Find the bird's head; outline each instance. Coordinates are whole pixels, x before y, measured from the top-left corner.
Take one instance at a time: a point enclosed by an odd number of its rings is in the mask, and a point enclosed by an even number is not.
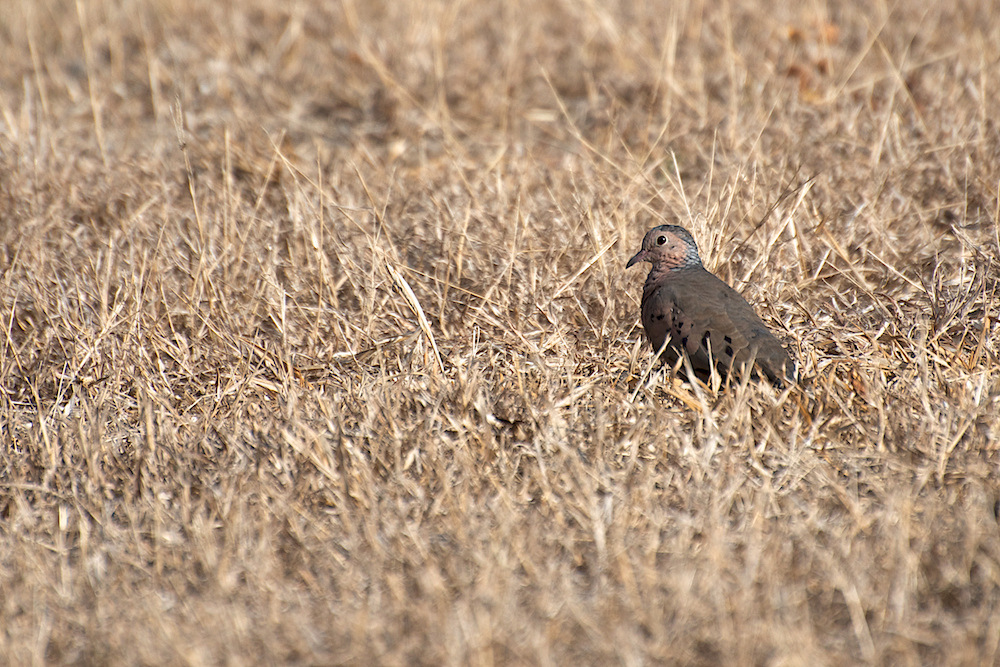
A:
[[[646,261],[652,263],[654,269],[661,268],[665,270],[687,268],[702,265],[697,246],[692,236],[685,228],[674,225],[661,225],[650,230],[644,237],[641,250],[628,261],[626,269],[639,262]]]

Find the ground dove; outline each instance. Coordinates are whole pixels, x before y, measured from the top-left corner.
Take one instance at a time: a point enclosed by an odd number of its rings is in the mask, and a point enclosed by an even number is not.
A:
[[[664,349],[663,353],[668,363],[676,363],[683,348],[687,351],[694,371],[704,373],[710,372],[710,360],[714,360],[721,374],[752,361],[774,383],[795,379],[795,367],[787,352],[738,292],[704,268],[694,238],[681,226],[663,225],[654,228],[646,234],[640,251],[627,262],[626,269],[641,261],[651,262],[652,267],[645,282],[641,306],[642,324],[654,350]]]

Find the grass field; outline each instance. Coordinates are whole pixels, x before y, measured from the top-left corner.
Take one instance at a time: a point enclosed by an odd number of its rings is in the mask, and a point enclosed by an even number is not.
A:
[[[0,10],[0,663],[7,665],[1000,665],[1000,254],[1000,6],[989,0],[630,2],[571,0],[389,1],[3,0]],[[697,237],[707,266],[745,295],[801,364],[802,384],[782,389],[754,382],[695,386],[654,369],[638,318],[644,268],[623,269],[650,226],[683,223]]]

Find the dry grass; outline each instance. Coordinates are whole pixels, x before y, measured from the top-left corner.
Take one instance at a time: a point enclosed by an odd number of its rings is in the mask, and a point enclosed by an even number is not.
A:
[[[1000,182],[1000,22],[989,0],[876,3],[661,2],[196,2],[192,0],[5,0],[0,19],[0,663],[15,665],[182,665],[997,664],[1000,640],[998,186]],[[649,226],[678,221],[692,228],[709,266],[745,294],[802,362],[803,386],[693,386],[654,372],[637,320],[643,270],[622,269]]]

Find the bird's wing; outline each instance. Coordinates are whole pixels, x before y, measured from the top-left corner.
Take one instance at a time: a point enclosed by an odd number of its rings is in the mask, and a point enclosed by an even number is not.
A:
[[[724,369],[735,367],[754,361],[771,380],[794,379],[794,365],[780,341],[774,337],[743,297],[724,282],[706,270],[685,273],[684,281],[673,281],[671,295],[678,316],[673,328],[690,357],[695,369],[710,370],[710,359]]]

